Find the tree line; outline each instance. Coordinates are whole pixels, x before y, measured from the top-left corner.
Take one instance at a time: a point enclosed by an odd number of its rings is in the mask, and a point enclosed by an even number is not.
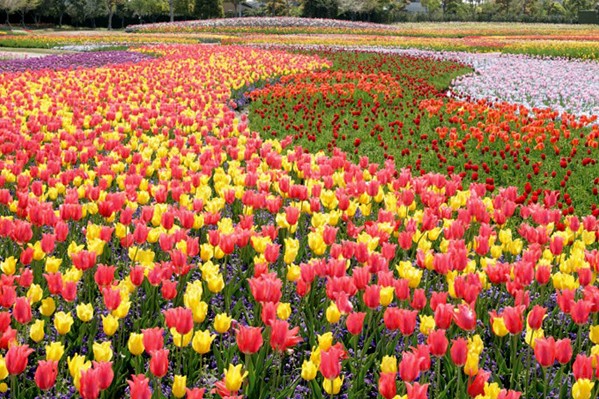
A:
[[[255,16],[280,16],[284,15],[310,17],[346,19],[379,22],[393,22],[411,20],[448,20],[554,22],[576,22],[579,10],[599,9],[599,0],[420,0],[420,12],[406,12],[411,0],[254,0],[249,8],[244,0],[228,0],[233,8],[230,16],[250,15]],[[112,30],[115,16],[121,19],[120,28],[124,25],[125,21],[138,23],[174,20],[219,18],[224,17],[223,0],[0,0],[0,11],[4,11],[6,25],[20,17],[20,24],[25,25],[26,16],[37,24],[43,21],[62,26],[65,19],[72,25],[97,27],[97,20]]]

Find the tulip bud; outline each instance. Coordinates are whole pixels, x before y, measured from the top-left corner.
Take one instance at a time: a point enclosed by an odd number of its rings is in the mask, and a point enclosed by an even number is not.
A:
[[[44,338],[45,334],[45,321],[40,319],[39,319],[34,322],[30,328],[30,337],[34,342],[39,343]]]
[[[46,356],[46,360],[49,361],[54,361],[58,362],[62,357],[64,353],[65,348],[61,342],[53,342],[50,344],[45,346]]]
[[[313,380],[316,376],[317,375],[318,367],[310,360],[303,362],[302,367],[301,376],[303,380],[309,381]]]
[[[135,356],[141,355],[144,351],[145,349],[143,343],[143,334],[137,333],[131,333],[128,342],[128,348],[131,354]]]
[[[214,327],[217,333],[223,334],[228,331],[231,325],[232,318],[230,317],[225,313],[220,313],[215,316],[214,323]]]
[[[334,302],[332,302],[326,310],[326,318],[329,323],[334,324],[338,322],[341,316],[341,314],[338,308]]]
[[[187,376],[175,375],[174,378],[172,389],[172,394],[177,398],[181,398],[185,396],[186,392],[186,388]]]

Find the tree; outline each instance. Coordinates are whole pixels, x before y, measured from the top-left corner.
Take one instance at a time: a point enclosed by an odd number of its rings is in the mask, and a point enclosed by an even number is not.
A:
[[[4,10],[6,14],[6,24],[10,26],[9,18],[11,14],[18,12],[21,14],[21,23],[24,27],[24,18],[26,13],[33,10],[39,6],[41,0],[0,0],[0,9]]]
[[[126,4],[127,8],[137,17],[141,20],[146,17],[151,17],[163,14],[168,11],[168,3],[164,0],[129,0]]]
[[[334,18],[339,15],[338,4],[336,0],[304,0],[303,15],[304,17],[313,18]]]
[[[222,18],[224,17],[224,11],[223,7],[222,0],[196,0],[195,8],[195,12],[197,16],[201,19]]]
[[[67,10],[67,0],[43,0],[39,8],[38,8],[40,16],[53,17],[58,17],[58,26],[61,27],[63,18]]]
[[[105,3],[108,15],[108,29],[112,31],[112,23],[113,17],[117,10],[118,6],[125,4],[125,0],[106,0]]]

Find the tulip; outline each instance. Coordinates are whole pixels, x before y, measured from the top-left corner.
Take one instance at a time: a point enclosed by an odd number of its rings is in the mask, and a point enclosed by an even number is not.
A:
[[[81,372],[79,392],[83,399],[98,399],[100,392],[100,386],[98,376],[97,377],[98,371],[92,368]]]
[[[58,371],[58,361],[48,361],[40,360],[37,367],[34,378],[36,384],[40,390],[47,390],[53,387],[55,383],[57,377]]]
[[[156,327],[149,329],[142,329],[143,339],[143,345],[145,349],[146,353],[150,354],[153,351],[162,349],[164,345],[164,340],[163,336],[164,330],[161,328]]]
[[[220,313],[215,316],[214,323],[214,327],[217,333],[223,334],[226,333],[229,329],[231,325],[231,322],[232,318],[230,317],[225,313]]]
[[[543,367],[548,367],[552,366],[555,361],[556,352],[556,348],[555,341],[553,337],[547,338],[537,338],[535,342],[534,351],[535,357],[539,363]]]
[[[98,380],[100,390],[103,391],[107,389],[111,384],[114,378],[114,373],[112,367],[112,362],[108,362],[104,361],[99,362],[93,361],[93,367],[96,371],[96,376]]]
[[[386,399],[390,399],[394,398],[397,392],[396,381],[396,373],[386,373],[384,372],[380,374],[378,385],[379,393]]]
[[[574,399],[590,399],[593,388],[595,383],[589,379],[583,378],[584,379],[579,379],[573,384],[572,389],[572,395]]]
[[[301,376],[303,380],[310,381],[317,377],[315,376],[317,375],[318,367],[310,360],[305,360],[302,365]]]
[[[8,373],[12,375],[16,375],[20,374],[24,371],[27,366],[28,360],[29,355],[35,351],[27,345],[12,345],[8,350],[5,357],[6,366]]]
[[[174,378],[172,389],[173,396],[177,397],[175,398],[180,398],[184,397],[186,393],[186,390],[187,376],[175,375]]]
[[[214,340],[217,336],[215,334],[211,334],[207,329],[203,331],[196,331],[193,338],[192,342],[192,346],[195,351],[200,354],[205,354],[210,352],[211,345]]]
[[[44,338],[45,334],[45,322],[44,320],[40,320],[38,319],[31,325],[30,330],[30,337],[34,342],[38,343]]]
[[[94,356],[94,360],[101,362],[109,362],[113,356],[113,352],[111,346],[111,341],[105,341],[101,343],[94,342],[92,347]]]
[[[169,362],[168,360],[169,350],[165,349],[161,349],[159,350],[155,350],[151,352],[150,366],[149,368],[151,373],[158,378],[161,378],[165,376],[168,370]]]
[[[274,320],[271,324],[271,328],[270,345],[273,350],[280,351],[285,351],[287,348],[295,346],[298,343],[302,341],[301,337],[297,336],[297,334],[299,331],[299,327],[295,327],[289,330],[289,322],[282,320]]]
[[[131,333],[129,337],[128,343],[127,345],[129,350],[132,355],[136,356],[140,355],[144,352],[145,348],[143,342],[143,334],[135,333]]]
[[[407,393],[407,398],[410,399],[427,399],[428,397],[428,390],[429,384],[427,384],[421,385],[420,383],[416,382],[414,384],[406,383]]]
[[[249,327],[240,325],[236,332],[236,341],[239,349],[242,353],[250,355],[256,353],[261,347],[263,343],[262,332],[262,328],[258,327]]]
[[[205,388],[197,388],[189,389],[191,388],[186,388],[186,398],[189,399],[202,399],[204,398]]]
[[[57,332],[61,335],[65,335],[69,333],[72,325],[74,322],[73,318],[70,313],[66,313],[61,311],[54,315],[54,326]]]
[[[362,312],[351,312],[347,317],[346,322],[346,326],[351,335],[357,335],[361,333],[363,328],[364,318],[365,320],[366,313]]]
[[[399,364],[399,368],[400,378],[405,382],[412,382],[417,378],[420,371],[420,366],[421,360],[416,354],[409,352],[404,352],[401,360]]]
[[[569,362],[571,359],[573,352],[570,339],[568,338],[557,340],[555,349],[556,351],[556,359],[559,363],[563,365]]]
[[[191,310],[181,307],[176,307],[178,308],[169,309],[164,312],[166,323],[169,329],[175,328],[179,334],[184,335],[190,332],[193,328],[193,315]]]
[[[236,392],[240,389],[244,379],[248,376],[248,372],[241,373],[242,365],[233,366],[231,363],[228,368],[225,372],[225,381],[226,389],[232,392]]]
[[[335,395],[339,393],[341,389],[342,384],[343,384],[344,377],[342,375],[341,377],[337,377],[334,379],[325,379],[323,382],[323,387],[326,393],[330,395]]]
[[[144,374],[132,375],[130,380],[126,380],[130,388],[131,398],[134,399],[151,399],[152,396],[152,392],[149,386],[149,380]]]
[[[446,337],[445,330],[437,330],[430,333],[427,339],[427,343],[429,344],[430,352],[433,356],[441,357],[445,355],[448,345],[448,340]]]
[[[47,344],[45,348],[46,354],[46,360],[49,361],[54,361],[58,362],[62,357],[64,353],[65,349],[63,344],[60,342],[52,342],[52,343],[48,345]]]
[[[82,321],[84,322],[88,322],[92,320],[94,313],[93,307],[91,303],[87,303],[89,304],[81,304],[77,305],[76,310],[77,317]]]
[[[381,372],[384,373],[397,373],[397,359],[393,356],[384,356],[381,362]]]
[[[24,297],[20,297],[16,299],[13,309],[13,316],[18,323],[23,324],[28,324],[32,317],[31,307],[28,299]]]

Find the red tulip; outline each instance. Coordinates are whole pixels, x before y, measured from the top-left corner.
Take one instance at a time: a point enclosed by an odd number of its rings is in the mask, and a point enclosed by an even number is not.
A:
[[[516,307],[505,307],[502,313],[506,328],[511,334],[516,334],[520,333],[523,329],[523,312],[525,308],[524,306],[518,306]]]
[[[143,339],[143,343],[146,353],[151,354],[151,352],[162,349],[164,345],[164,340],[163,335],[164,329],[157,327],[153,328],[147,329],[142,329]]]
[[[517,391],[511,390],[502,389],[499,394],[497,398],[498,399],[520,399],[522,393]]]
[[[28,356],[35,351],[27,345],[12,345],[8,350],[5,356],[5,360],[7,369],[10,375],[17,375],[23,372],[27,366],[28,360]]]
[[[79,392],[83,399],[98,399],[100,392],[100,382],[98,378],[98,370],[94,368],[89,369],[81,372]]]
[[[428,399],[428,390],[429,384],[422,385],[416,381],[414,384],[406,383],[407,393],[407,399]]]
[[[165,349],[156,350],[151,352],[150,367],[150,371],[155,377],[161,378],[165,376],[168,370],[169,362],[168,358],[169,350]]]
[[[593,375],[592,358],[587,356],[583,354],[578,354],[572,366],[573,373],[576,380],[581,379],[592,379]]]
[[[401,360],[399,364],[399,371],[401,379],[406,382],[412,382],[417,378],[420,371],[420,364],[421,360],[417,354],[410,352],[404,352]]]
[[[559,363],[563,365],[569,362],[571,359],[573,352],[570,339],[567,338],[556,341],[556,359]]]
[[[351,312],[347,317],[346,322],[346,326],[351,335],[357,335],[361,333],[363,328],[363,325],[366,314],[365,312]]]
[[[433,356],[441,357],[445,355],[448,345],[448,340],[446,337],[445,330],[441,329],[439,330],[431,331],[427,339],[427,342],[429,346],[430,352]]]
[[[533,330],[537,330],[542,327],[542,323],[546,313],[546,308],[545,308],[536,304],[528,315],[527,319],[528,323]]]
[[[555,341],[553,337],[546,338],[537,338],[535,341],[534,353],[537,360],[539,364],[543,367],[548,367],[552,366],[555,361],[556,352],[556,348]]]
[[[425,294],[424,289],[417,289],[414,291],[413,298],[411,303],[411,307],[416,310],[421,310],[425,307],[427,303],[427,299]]]
[[[451,359],[457,366],[461,367],[465,365],[466,363],[468,351],[467,344],[467,340],[461,337],[453,340],[452,342],[452,346],[450,350]]]
[[[483,370],[479,370],[477,374],[473,379],[469,379],[467,391],[469,395],[473,398],[479,395],[484,395],[484,384],[488,381],[490,374],[489,372]]]
[[[166,323],[169,329],[175,328],[178,333],[182,335],[186,335],[188,333],[192,330],[194,325],[193,318],[193,314],[191,310],[186,308],[180,307],[176,307],[163,311],[165,317]]]
[[[271,324],[271,331],[270,344],[273,350],[280,351],[284,351],[288,348],[294,346],[303,340],[296,334],[299,332],[299,327],[295,327],[290,330],[289,325],[287,321],[275,319]]]
[[[319,366],[319,369],[324,378],[329,379],[334,379],[340,375],[341,369],[341,360],[343,355],[343,351],[338,349],[335,345],[327,350],[321,352],[321,362]]]
[[[47,361],[41,360],[38,364],[35,374],[34,379],[36,384],[40,390],[47,390],[53,387],[55,383],[57,377],[58,371],[58,362],[54,361]]]
[[[261,303],[268,302],[277,303],[280,301],[282,294],[281,290],[282,286],[282,281],[278,278],[276,272],[266,273],[262,274],[258,277],[249,278],[248,280],[253,297],[256,301]]]
[[[28,324],[32,317],[32,313],[31,308],[29,301],[26,297],[17,297],[13,309],[13,316],[16,321],[21,324]]]
[[[262,328],[258,327],[251,327],[240,325],[236,332],[236,341],[239,349],[242,353],[247,354],[252,354],[256,353],[260,349],[263,344],[262,332]]]
[[[371,309],[377,308],[380,304],[380,285],[371,285],[366,287],[363,296],[364,304]]]
[[[459,305],[457,310],[454,311],[454,320],[457,325],[462,329],[466,331],[471,331],[475,329],[477,320],[476,314],[474,310],[468,304],[464,304]]]
[[[114,373],[112,367],[112,362],[99,362],[93,361],[93,368],[96,369],[96,377],[99,382],[99,386],[101,391],[106,390],[111,384],[114,378]]]
[[[440,329],[447,329],[450,327],[453,320],[453,306],[449,304],[443,303],[439,303],[434,311],[434,318],[436,327]]]
[[[149,380],[143,373],[138,375],[132,375],[130,380],[126,380],[130,388],[131,399],[151,399],[152,395],[152,392],[149,386]]]
[[[585,300],[581,300],[576,302],[573,301],[571,304],[570,314],[574,322],[578,325],[582,325],[588,322],[589,315],[593,305],[590,301]]]
[[[380,374],[378,385],[379,393],[386,399],[391,399],[395,397],[397,392],[396,381],[396,374],[398,373],[392,372],[388,372],[386,373],[384,372]]]
[[[114,278],[114,274],[116,270],[116,266],[110,266],[99,264],[94,275],[94,279],[96,283],[100,289],[107,286],[111,285]]]
[[[194,389],[187,388],[186,391],[186,399],[202,399],[204,398],[205,388],[192,388]]]

